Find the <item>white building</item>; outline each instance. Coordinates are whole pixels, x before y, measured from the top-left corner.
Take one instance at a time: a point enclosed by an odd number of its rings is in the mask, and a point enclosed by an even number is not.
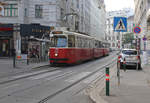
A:
[[[101,40],[104,40],[105,39],[106,29],[106,13],[105,9],[104,0],[90,0],[91,2],[91,12],[90,17],[91,15],[91,20],[90,20],[91,22],[91,26],[90,24],[91,28],[90,26],[91,29],[90,34]]]
[[[66,12],[67,14],[70,13],[75,13],[78,15],[71,18],[71,16],[68,16],[68,21],[70,24],[71,25],[76,25],[77,23],[78,29],[77,31],[75,28],[74,28],[76,31],[87,34],[87,35],[91,35],[99,39],[100,40],[104,40],[106,27],[106,13],[105,9],[104,0],[73,0],[71,1],[72,0],[68,1],[66,6],[67,6]]]
[[[0,23],[18,23],[22,24],[39,23],[42,25],[58,27],[69,27],[70,29],[71,30],[84,33],[90,35],[101,38],[103,37],[104,39],[105,31],[105,18],[106,20],[105,13],[106,13],[105,10],[104,0],[0,0],[0,2],[2,2],[6,4],[5,6],[4,4],[4,16],[0,18]]]
[[[107,18],[106,16],[107,20],[106,25],[107,25],[106,30],[106,37],[104,38],[108,39],[106,40],[110,42],[112,50],[113,49],[122,48],[122,44],[123,46],[122,42],[122,38],[123,32],[114,32],[113,27],[114,17],[127,17],[127,18],[132,15],[133,15],[133,11],[130,9],[125,9],[117,11],[112,11],[107,13]]]
[[[134,15],[130,16],[127,18],[127,25],[128,29],[127,29],[129,33],[133,33],[134,23]]]
[[[40,24],[46,26],[63,27],[67,27],[69,31],[74,31],[93,36],[98,39],[104,41],[106,32],[106,27],[105,22],[106,24],[106,18],[105,14],[106,14],[104,2],[104,0],[0,0],[0,7],[3,9],[0,12],[1,17],[0,18],[0,23],[3,24],[14,24],[18,23],[19,24]],[[19,33],[12,32],[11,39],[14,43],[14,47],[16,50],[17,46],[17,41],[18,39],[20,44],[21,42],[21,36]],[[43,31],[38,29],[35,31]],[[31,30],[34,31],[36,30]]]
[[[141,30],[141,32],[138,37],[139,37],[141,42],[139,43],[141,43],[140,48],[141,46],[141,50],[145,50],[144,49],[145,46],[145,49],[150,50],[150,0],[134,0],[135,4],[135,15],[134,19],[135,25],[136,25],[140,26]],[[147,39],[147,41],[143,41],[143,37],[146,37]]]

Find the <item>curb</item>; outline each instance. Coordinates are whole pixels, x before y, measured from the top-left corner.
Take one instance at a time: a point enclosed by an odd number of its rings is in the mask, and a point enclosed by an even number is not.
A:
[[[36,67],[32,67],[31,69],[35,69],[43,67],[50,66],[50,64],[44,64],[46,65],[41,65]]]
[[[105,101],[100,95],[100,94],[105,87],[105,75],[102,79],[101,77],[97,79],[90,85],[84,90],[85,95],[86,95],[95,103],[109,103]],[[116,65],[112,66],[112,69],[110,69],[110,78],[112,78],[116,73],[115,68],[116,70]]]

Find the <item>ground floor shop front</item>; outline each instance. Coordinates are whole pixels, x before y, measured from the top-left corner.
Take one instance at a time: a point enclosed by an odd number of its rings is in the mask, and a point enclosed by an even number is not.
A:
[[[12,52],[13,49],[13,42],[12,38],[1,38],[0,36],[0,57],[9,57],[13,55],[13,52],[12,54],[13,51]]]
[[[17,36],[16,33],[14,24],[0,24],[0,57],[12,57],[14,54],[14,50],[16,54],[19,50],[21,53],[21,54],[25,54],[29,55],[32,58],[38,58],[45,57],[47,54],[49,46],[48,45],[49,43],[42,41],[35,40],[37,39],[46,38],[47,40],[49,39],[50,27],[48,26],[43,26],[39,24],[19,24],[20,31],[17,31]],[[19,37],[18,35],[19,33]],[[32,40],[31,38],[32,36]]]

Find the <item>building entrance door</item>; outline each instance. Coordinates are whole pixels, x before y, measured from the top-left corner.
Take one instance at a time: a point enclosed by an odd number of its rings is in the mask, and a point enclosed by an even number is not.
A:
[[[9,50],[10,46],[10,44],[9,46],[10,42],[9,44],[10,40],[6,39],[0,39],[0,57],[8,57],[9,55],[10,50],[9,52],[10,48]]]

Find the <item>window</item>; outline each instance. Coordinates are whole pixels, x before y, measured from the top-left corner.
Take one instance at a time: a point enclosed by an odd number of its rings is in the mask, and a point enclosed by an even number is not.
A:
[[[24,11],[24,16],[27,17],[27,8],[25,8]]]
[[[68,47],[75,47],[75,36],[73,35],[68,35]]]
[[[137,55],[137,51],[129,50],[123,50],[122,53],[128,55]]]
[[[43,8],[43,6],[41,5],[35,5],[35,18],[42,18]]]
[[[79,0],[77,0],[77,8],[79,8]]]
[[[62,8],[61,7],[61,11],[60,14],[61,12],[60,16],[61,14],[61,19],[64,19],[64,15],[65,17],[64,13],[64,9]]]
[[[5,5],[4,8],[4,16],[9,17],[14,17],[18,16],[18,5],[16,4],[7,4],[9,5]]]

